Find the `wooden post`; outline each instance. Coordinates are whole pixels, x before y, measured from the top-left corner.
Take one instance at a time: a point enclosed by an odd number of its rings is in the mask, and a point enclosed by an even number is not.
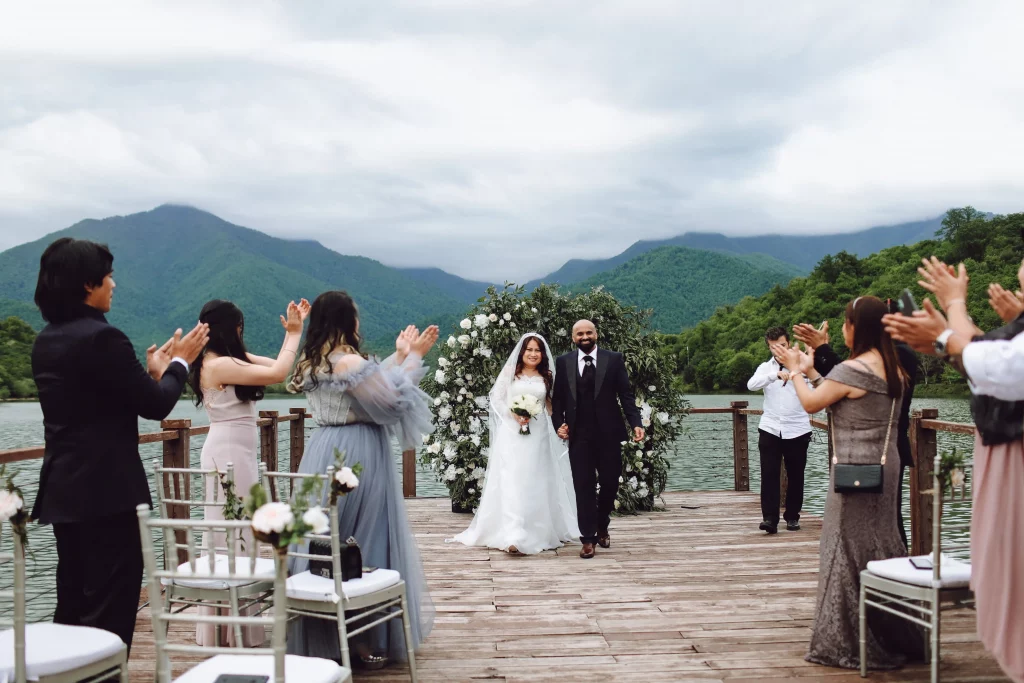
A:
[[[749,406],[748,401],[732,401],[730,405],[733,417],[733,443],[734,465],[734,491],[749,491],[748,416],[739,412]]]
[[[264,419],[269,419],[269,423],[259,427],[260,441],[260,451],[261,459],[267,470],[275,472],[279,471],[278,462],[278,411],[259,411],[259,418]],[[272,501],[277,499],[276,480],[270,479],[270,493]]]
[[[415,498],[417,494],[416,469],[416,449],[404,450],[402,455],[403,459],[403,493],[405,498]]]
[[[190,439],[191,419],[168,419],[161,422],[161,429],[177,433],[175,439],[163,441],[163,468],[190,468]],[[164,497],[180,500],[187,500],[191,498],[191,480],[188,474],[165,477],[156,485],[164,487]],[[171,505],[167,507],[169,516],[173,519],[188,519],[191,513],[187,506]],[[178,565],[188,561],[187,549],[181,548],[178,552]],[[183,545],[186,541],[184,531],[175,531],[176,542]]]
[[[290,408],[289,413],[294,416],[289,426],[290,434],[289,448],[290,458],[290,472],[296,473],[304,453],[305,433],[305,408],[300,407],[298,408]]]
[[[934,460],[937,453],[937,435],[935,430],[922,428],[922,421],[939,417],[937,409],[923,409],[914,411],[910,424],[911,449],[915,464],[910,477],[911,555],[915,556],[928,554],[932,547],[933,502],[932,495]]]

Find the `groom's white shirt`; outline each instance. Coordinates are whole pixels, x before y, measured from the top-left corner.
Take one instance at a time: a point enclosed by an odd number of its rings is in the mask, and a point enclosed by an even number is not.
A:
[[[592,357],[596,368],[598,349],[596,345],[589,354],[584,353],[583,351],[578,349],[578,372],[580,376],[582,376],[585,365],[584,357],[588,355]]]

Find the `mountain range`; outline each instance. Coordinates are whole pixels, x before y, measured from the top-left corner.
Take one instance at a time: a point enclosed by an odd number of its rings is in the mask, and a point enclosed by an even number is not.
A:
[[[66,229],[0,253],[0,319],[16,315],[38,330],[43,323],[32,301],[40,254],[58,236],[80,237],[108,244],[114,253],[117,288],[110,319],[130,336],[140,349],[167,338],[176,327],[190,328],[204,303],[213,298],[230,299],[240,306],[246,315],[246,342],[255,353],[275,353],[282,337],[278,317],[290,299],[311,298],[328,289],[346,289],[360,305],[363,334],[375,350],[386,351],[395,333],[406,324],[439,323],[447,332],[489,284],[464,279],[436,268],[393,268],[364,257],[339,254],[314,241],[281,239],[227,222],[207,212],[187,206],[164,205],[147,212],[79,222]],[[802,237],[731,238],[711,233],[690,233],[668,240],[638,242],[614,258],[592,261],[574,260],[539,281],[555,283],[574,291],[601,285],[627,303],[655,309],[654,325],[671,333],[704,319],[719,306],[733,303],[748,295],[759,295],[804,273],[823,256],[843,249],[861,254],[934,234],[937,219],[841,235]]]

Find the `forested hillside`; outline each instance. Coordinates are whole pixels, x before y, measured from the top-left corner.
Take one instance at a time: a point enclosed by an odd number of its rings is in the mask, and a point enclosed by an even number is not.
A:
[[[663,247],[639,256],[617,267],[568,288],[572,292],[586,291],[594,287],[602,286],[622,303],[652,310],[652,326],[660,331],[674,331],[694,324],[708,317],[719,306],[737,301],[748,295],[758,295],[781,283],[787,283],[801,272],[796,268],[765,255],[740,256],[678,247]]]
[[[15,398],[33,398],[37,393],[31,370],[31,351],[35,336],[33,329],[24,321],[14,317],[0,320],[0,400]]]
[[[769,358],[763,339],[766,328],[779,325],[789,328],[800,322],[818,324],[828,319],[834,348],[847,355],[840,330],[845,306],[853,297],[870,294],[882,298],[897,297],[904,288],[910,288],[919,303],[927,293],[919,287],[917,269],[923,257],[935,255],[948,263],[964,262],[971,277],[969,310],[981,329],[989,330],[1003,324],[988,305],[987,286],[994,281],[1013,291],[1018,291],[1017,272],[1024,254],[1024,213],[987,217],[970,207],[948,211],[935,238],[909,246],[893,247],[862,259],[843,252],[823,258],[808,277],[795,279],[787,286],[777,286],[762,296],[745,298],[735,305],[719,308],[709,319],[677,335],[665,335],[667,351],[677,355],[684,382],[694,391],[744,390],[747,380],[759,363]],[[963,384],[960,375],[934,358],[922,357],[924,372],[919,384]]]

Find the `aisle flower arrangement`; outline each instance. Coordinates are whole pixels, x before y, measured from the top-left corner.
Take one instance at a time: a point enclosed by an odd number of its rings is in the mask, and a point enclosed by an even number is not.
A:
[[[667,481],[668,465],[664,455],[683,431],[681,420],[689,406],[675,386],[675,358],[660,352],[656,333],[649,327],[650,312],[624,306],[601,288],[574,294],[561,294],[557,287],[542,285],[528,294],[523,287],[508,285],[502,288],[491,287],[442,343],[435,373],[426,379],[425,388],[434,398],[435,432],[426,437],[421,459],[448,488],[454,510],[471,511],[477,508],[486,478],[488,445],[488,395],[492,384],[523,333],[533,331],[544,336],[556,356],[574,349],[570,329],[578,319],[591,319],[598,328],[598,346],[623,353],[647,436],[643,443],[622,442],[623,472],[616,509],[623,513],[652,510]]]

